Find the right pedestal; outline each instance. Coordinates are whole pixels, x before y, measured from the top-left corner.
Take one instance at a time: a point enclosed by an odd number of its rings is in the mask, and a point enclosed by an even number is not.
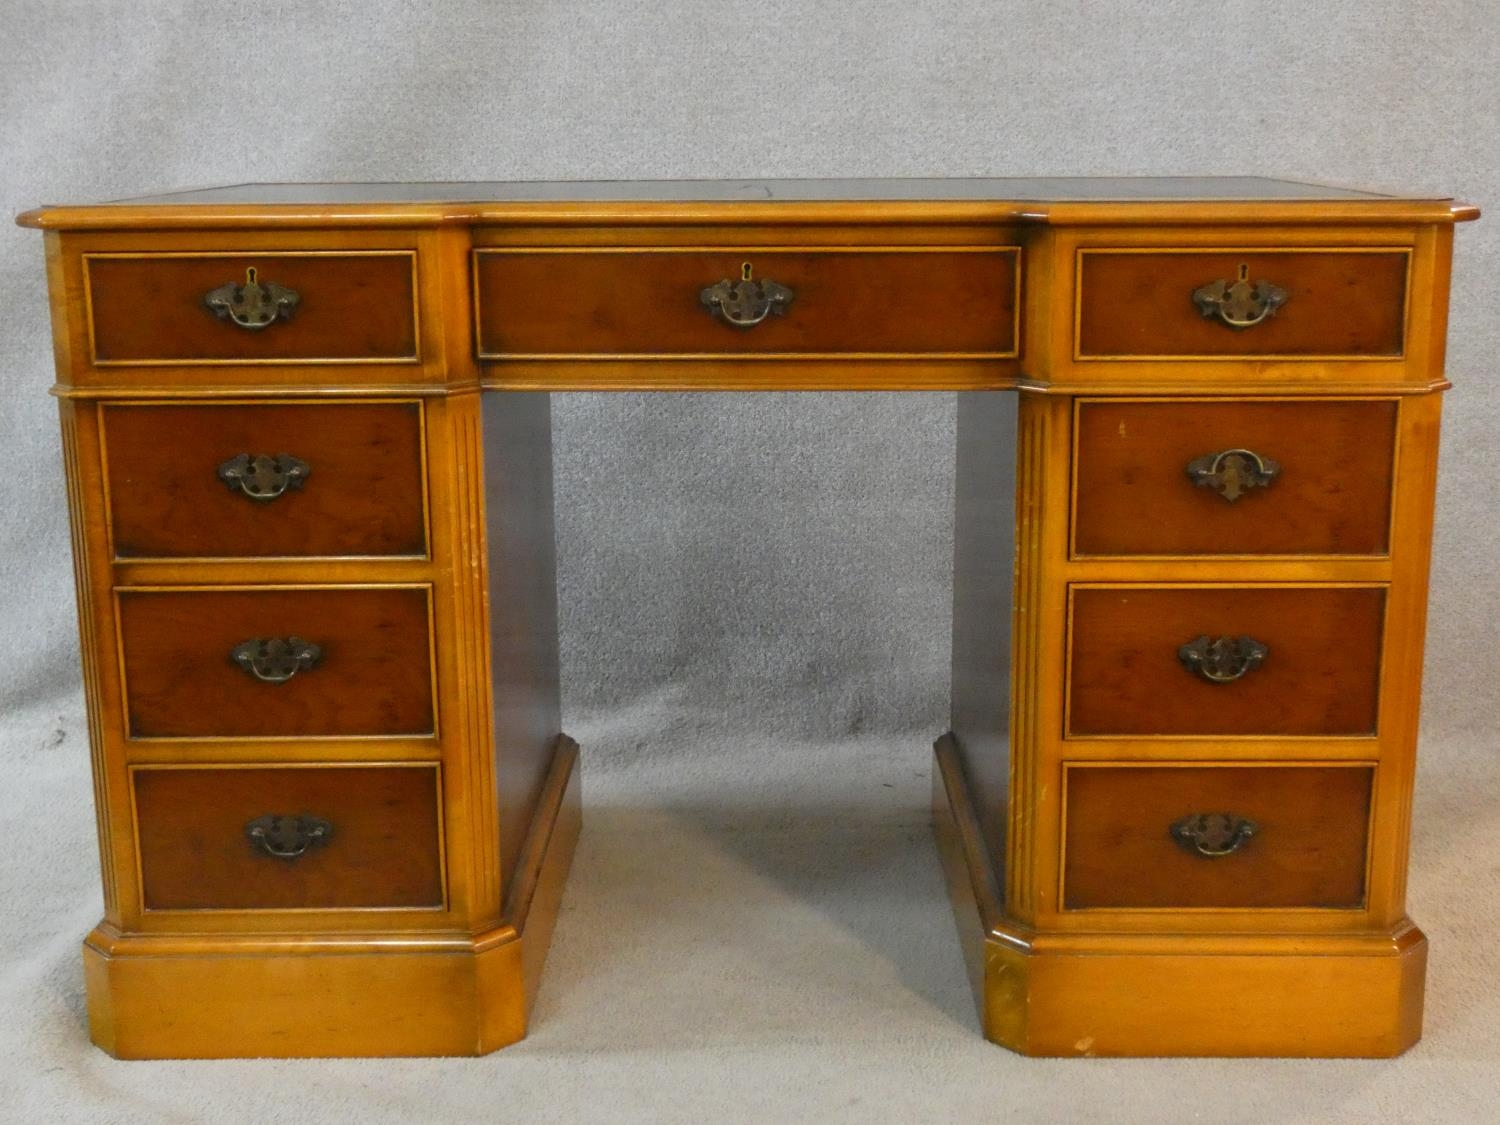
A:
[[[1067,393],[1052,389],[960,395],[957,422],[952,733],[939,740],[935,813],[987,1036],[1024,1054],[1382,1056],[1399,1053],[1420,1037],[1426,941],[1406,915],[1405,894],[1440,394],[1383,395],[1342,389],[1280,396],[1243,390]]]

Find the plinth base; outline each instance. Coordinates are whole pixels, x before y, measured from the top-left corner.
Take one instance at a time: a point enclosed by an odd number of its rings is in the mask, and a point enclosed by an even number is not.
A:
[[[1163,933],[1042,933],[1005,918],[993,869],[980,835],[955,745],[947,735],[935,745],[934,824],[985,1037],[1018,1053],[1036,1056],[1204,1056],[1385,1057],[1399,1054],[1420,1039],[1427,945],[1422,932],[1407,920],[1390,933],[1205,935],[1169,932],[1170,917],[1163,917]]]
[[[462,1056],[483,1054],[523,1039],[581,824],[577,744],[562,738],[519,862],[505,922],[485,934],[402,933],[301,935],[127,935],[101,924],[84,943],[84,958],[92,1042],[118,1058],[335,1057],[344,1056]]]

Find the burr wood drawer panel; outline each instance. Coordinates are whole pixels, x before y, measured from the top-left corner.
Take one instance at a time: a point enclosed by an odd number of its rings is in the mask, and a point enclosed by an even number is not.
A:
[[[413,250],[374,251],[127,254],[84,255],[92,354],[95,364],[343,362],[413,362],[418,358],[415,265]]]
[[[741,248],[599,251],[485,248],[475,253],[479,349],[482,358],[502,359],[508,356],[761,355],[794,354],[972,354],[1005,357],[1016,353],[1018,248],[919,250],[773,250]]]
[[[1311,247],[1298,249],[1084,249],[1079,251],[1076,352],[1079,359],[1140,358],[1399,358],[1404,351],[1409,251],[1403,248],[1365,250]]]
[[[182,405],[140,404],[105,406],[101,409],[114,555],[122,559],[177,557],[415,556],[426,554],[421,407],[418,403],[389,403]]]
[[[1066,768],[1066,815],[1063,901],[1066,909],[1117,908],[1307,908],[1358,909],[1363,906],[1374,768],[1366,763],[1331,766],[1071,765]]]
[[[444,898],[437,766],[345,766],[193,768],[137,767],[131,771],[139,847],[143,905],[151,910],[371,908],[441,908]]]
[[[1236,586],[1155,587],[1073,586],[1071,594],[1068,682],[1068,734],[1072,737],[1257,735],[1270,736],[1374,735],[1376,729],[1385,596],[1383,586],[1290,587]]]
[[[1082,400],[1077,409],[1075,473],[1074,551],[1078,556],[1263,554],[1382,555],[1388,551],[1397,405],[1389,400],[1337,401],[1126,401]]]
[[[116,592],[129,735],[134,738],[240,738],[354,736],[425,736],[435,732],[428,587],[243,588],[123,588]]]

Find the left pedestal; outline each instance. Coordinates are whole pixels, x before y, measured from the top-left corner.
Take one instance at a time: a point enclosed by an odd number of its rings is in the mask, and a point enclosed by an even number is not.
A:
[[[472,1054],[522,1038],[579,825],[577,746],[560,733],[549,399],[545,394],[480,395],[465,293],[471,240],[466,229],[91,230],[48,233],[50,279],[106,916],[84,944],[91,1036],[120,1058]]]

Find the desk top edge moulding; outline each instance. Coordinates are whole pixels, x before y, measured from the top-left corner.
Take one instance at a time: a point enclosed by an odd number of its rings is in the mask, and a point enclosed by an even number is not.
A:
[[[1174,221],[1209,221],[1234,213],[1271,215],[1288,222],[1334,220],[1346,214],[1378,219],[1477,219],[1478,209],[1447,197],[1393,194],[1265,177],[1208,177],[905,178],[718,180],[608,180],[404,183],[254,183],[169,192],[86,205],[44,206],[19,215],[21,225],[50,229],[101,229],[116,226],[249,225],[477,223],[521,219],[590,222],[601,216],[625,218],[641,207],[656,221],[760,222],[773,216],[779,222],[824,218],[833,208],[846,222],[889,215],[920,222],[972,217],[978,220],[1101,222],[1156,221],[1169,207]]]
[[[1454,223],[1479,217],[1462,202],[1251,177],[1226,178],[781,180],[448,184],[252,184],[26,212],[18,222],[44,230],[105,910],[83,947],[91,1038],[125,1058],[483,1054],[524,1037],[581,822],[579,747],[561,730],[549,392],[575,390],[949,390],[957,396],[952,726],[934,745],[933,820],[984,1035],[1026,1055],[1393,1056],[1420,1037],[1427,941],[1406,913],[1406,881]]]

